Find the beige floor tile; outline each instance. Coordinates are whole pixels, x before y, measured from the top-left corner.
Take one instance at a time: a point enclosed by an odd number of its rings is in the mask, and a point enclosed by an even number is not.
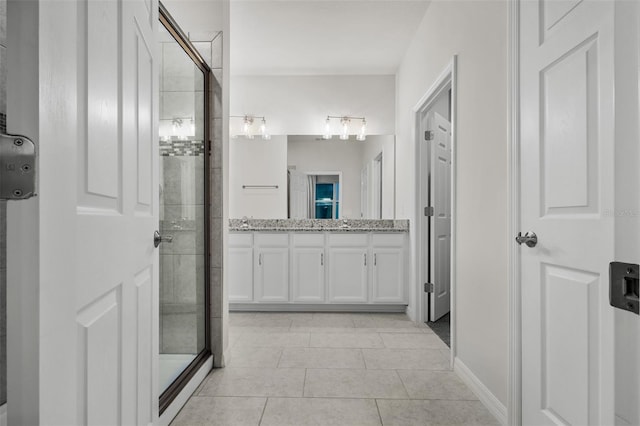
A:
[[[313,317],[308,317],[292,318],[292,328],[301,327],[314,327],[318,328],[325,327],[356,328],[351,317],[342,315],[338,316],[330,315],[317,315],[315,313]]]
[[[354,317],[353,321],[356,327],[363,328],[389,328],[393,329],[398,328],[418,328],[406,315],[402,314],[364,314],[359,317]]]
[[[230,367],[254,367],[277,368],[282,352],[282,348],[278,347],[261,347],[240,346],[233,348],[230,352],[230,357],[227,365]]]
[[[236,348],[241,346],[260,347],[305,347],[309,346],[310,333],[280,332],[275,332],[273,333],[245,333],[240,335],[235,346]]]
[[[282,354],[278,367],[281,368],[332,368],[336,369],[345,368],[365,368],[364,360],[360,349],[332,348],[285,348]]]
[[[403,370],[398,372],[411,399],[431,399],[454,400],[477,400],[477,398],[454,372],[450,371],[437,371]]]
[[[383,421],[383,425],[404,426],[457,425],[499,425],[497,421],[479,401],[453,401],[421,400],[382,400],[378,399],[377,404]]]
[[[266,402],[266,398],[248,398],[218,397],[192,397],[171,424],[171,426],[251,426],[258,425]]]
[[[379,333],[384,343],[385,347],[389,348],[408,349],[447,349],[447,346],[434,334],[427,334],[423,333],[419,334],[409,333]]]
[[[246,326],[237,326],[228,328],[230,334],[238,335],[252,333],[264,334],[267,333],[287,333],[291,330],[289,326],[281,327],[276,327],[266,326],[262,327]]]
[[[267,403],[262,420],[261,426],[298,426],[313,425],[358,426],[381,425],[380,419],[374,399],[335,399],[313,398],[270,398]]]
[[[420,370],[449,370],[449,361],[442,354],[440,350],[434,349],[362,349],[367,369],[372,369],[397,370],[401,369]]]
[[[254,313],[243,313],[229,312],[229,324],[231,327],[254,322],[256,314]]]
[[[305,376],[305,369],[246,368],[238,368],[228,367],[223,369],[216,370],[207,378],[207,382],[200,392],[199,396],[255,396],[260,397],[265,396],[298,397],[302,396]]]
[[[385,346],[379,334],[375,333],[311,333],[310,346],[314,347],[351,348],[381,348]]]
[[[384,370],[340,369],[308,369],[305,382],[304,396],[309,397],[376,398],[407,398],[408,396],[396,371]]]

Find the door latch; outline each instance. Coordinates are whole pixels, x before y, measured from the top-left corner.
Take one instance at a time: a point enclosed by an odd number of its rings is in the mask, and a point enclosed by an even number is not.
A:
[[[434,288],[434,284],[432,283],[424,283],[424,292],[427,293],[433,293],[435,289]]]
[[[0,134],[0,200],[22,200],[30,198],[36,195],[36,151],[34,142],[25,136]]]
[[[640,314],[640,299],[639,295],[640,279],[640,266],[637,264],[633,264],[618,262],[610,262],[610,305],[617,308],[632,312],[636,314]]]

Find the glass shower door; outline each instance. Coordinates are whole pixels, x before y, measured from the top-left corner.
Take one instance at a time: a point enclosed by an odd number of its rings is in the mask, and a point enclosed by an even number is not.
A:
[[[207,218],[208,214],[207,179],[208,173],[206,113],[206,77],[208,69],[193,58],[193,51],[189,55],[190,44],[179,36],[183,35],[167,17],[160,27],[161,36],[160,57],[160,152],[160,232],[164,240],[160,247],[160,349],[159,379],[161,398],[161,411],[165,402],[171,400],[188,380],[188,371],[197,367],[198,362],[209,355],[207,302],[208,270]]]

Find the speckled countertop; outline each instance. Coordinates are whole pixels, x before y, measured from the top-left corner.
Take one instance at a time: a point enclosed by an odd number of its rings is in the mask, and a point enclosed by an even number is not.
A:
[[[263,231],[306,232],[321,232],[325,231],[338,232],[409,232],[409,220],[381,220],[359,219],[329,220],[331,219],[229,219],[229,231]]]

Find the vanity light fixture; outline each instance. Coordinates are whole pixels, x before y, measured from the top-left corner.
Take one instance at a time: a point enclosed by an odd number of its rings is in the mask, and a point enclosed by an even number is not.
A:
[[[244,115],[233,115],[229,118],[239,118],[243,119],[241,135],[249,139],[254,139],[253,128],[253,124],[256,119],[260,119],[261,120],[259,128],[260,135],[262,139],[267,140],[271,139],[271,135],[268,133],[267,128],[266,118],[264,116]],[[235,135],[232,137],[236,137],[239,135]]]
[[[187,140],[188,138],[196,135],[195,128],[195,123],[193,117],[175,117],[167,119],[160,119],[160,126],[159,133],[160,137],[163,141],[167,141],[176,136],[179,140]],[[191,125],[186,125],[188,121]]]
[[[331,127],[331,119],[339,119],[341,127],[340,135],[339,136],[340,140],[349,140],[349,125],[352,120],[360,120],[362,124],[361,125],[360,131],[356,136],[356,140],[360,141],[364,141],[366,138],[366,121],[365,117],[341,116],[333,116],[329,115],[326,119],[325,124],[325,130],[322,139],[328,140],[332,138]]]

